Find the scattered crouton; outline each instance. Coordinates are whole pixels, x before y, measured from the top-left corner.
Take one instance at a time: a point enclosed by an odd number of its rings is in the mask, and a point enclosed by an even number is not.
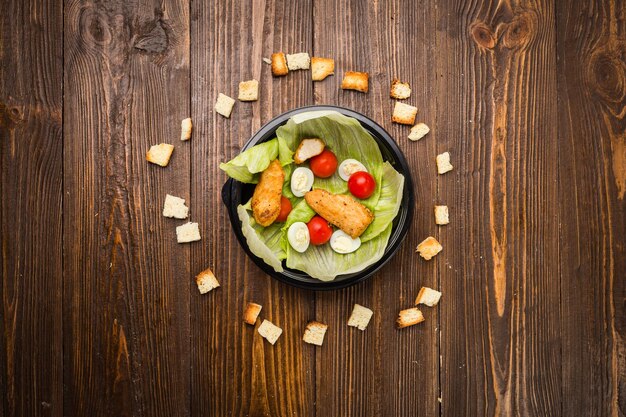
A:
[[[399,329],[418,324],[426,320],[425,319],[422,313],[419,309],[415,307],[416,308],[411,308],[400,311],[396,322]]]
[[[394,108],[392,117],[392,121],[396,123],[408,125],[413,125],[418,111],[417,107],[412,106],[401,102],[396,102]]]
[[[454,168],[453,167],[450,162],[450,156],[449,152],[444,152],[443,154],[437,155],[436,160],[438,172],[440,174],[444,174],[452,170]]]
[[[287,64],[286,57],[283,52],[272,53],[271,60],[272,76],[282,76],[286,75],[289,71]]]
[[[185,141],[190,139],[192,134],[192,122],[191,118],[186,118],[181,121],[181,141]]]
[[[424,123],[418,123],[412,127],[409,135],[408,136],[409,140],[416,141],[422,138],[427,134],[428,134],[430,130],[428,126]]]
[[[409,83],[404,83],[394,78],[392,82],[390,93],[390,98],[401,99],[406,99],[410,97],[411,93],[411,89]]]
[[[241,101],[254,101],[258,100],[258,95],[259,85],[258,81],[253,79],[254,80],[244,81],[239,83],[239,92],[238,99]]]
[[[177,239],[178,243],[187,243],[201,240],[198,223],[189,222],[177,227],[176,230]]]
[[[149,150],[146,155],[146,160],[154,164],[164,167],[168,165],[169,161],[174,150],[174,146],[169,144],[162,143],[160,144],[151,146]]]
[[[300,164],[308,159],[313,157],[322,153],[325,147],[325,143],[321,139],[315,138],[310,138],[306,139],[303,139],[300,143],[294,154],[294,161],[296,164]]]
[[[367,93],[369,88],[368,85],[369,78],[369,74],[361,72],[347,71],[344,76],[342,81],[341,88],[345,90],[353,90],[361,92]]]
[[[181,198],[167,194],[166,195],[163,211],[163,216],[169,218],[186,219],[188,216],[188,212],[189,208],[185,204],[185,200]]]
[[[198,287],[199,293],[203,294],[207,293],[212,290],[219,287],[220,285],[218,281],[209,267],[207,269],[199,273],[196,277],[196,283]]]
[[[328,76],[334,74],[334,70],[335,64],[333,59],[327,58],[315,57],[311,57],[312,81],[319,81],[323,80]]]
[[[303,69],[309,69],[310,65],[310,58],[308,53],[304,52],[300,53],[292,54],[287,54],[286,58],[287,62],[288,69],[291,71]]]
[[[356,327],[361,330],[365,330],[368,325],[371,318],[373,314],[373,311],[365,307],[358,304],[355,304],[351,315],[348,321],[348,326]]]
[[[314,321],[307,324],[303,338],[303,341],[307,343],[319,346],[322,346],[325,334],[328,327],[326,324],[321,323]]]
[[[273,345],[275,344],[277,340],[282,334],[283,330],[279,327],[267,320],[263,320],[262,324],[259,326],[258,330],[259,334],[267,340]]]
[[[218,113],[227,118],[229,118],[235,103],[234,99],[226,95],[219,93],[218,98],[214,107],[214,110]]]
[[[262,308],[262,306],[258,304],[251,302],[249,302],[245,310],[244,315],[244,322],[251,325],[254,325]]]
[[[269,58],[263,57],[262,59],[264,63],[271,65],[272,63],[272,62]]]
[[[416,251],[420,253],[420,256],[426,260],[429,260],[440,252],[443,248],[441,244],[433,237],[428,237],[418,245]]]
[[[438,225],[445,225],[449,223],[449,216],[448,207],[444,205],[442,206],[435,206],[434,210],[435,216],[435,223]]]
[[[416,305],[420,304],[424,304],[430,307],[435,306],[439,301],[441,297],[442,293],[433,289],[426,287],[422,287],[419,292],[415,302]]]

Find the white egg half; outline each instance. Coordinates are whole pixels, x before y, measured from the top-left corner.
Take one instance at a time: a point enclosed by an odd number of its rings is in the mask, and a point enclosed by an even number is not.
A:
[[[336,230],[332,235],[330,239],[330,243],[331,247],[334,251],[338,253],[343,254],[351,253],[357,250],[361,245],[361,241],[359,237],[353,239],[352,237],[341,230]]]
[[[353,159],[347,159],[342,161],[338,169],[338,173],[342,180],[348,181],[351,175],[357,172],[361,171],[368,172],[366,168],[362,163],[357,160]]]
[[[307,225],[303,222],[295,222],[289,227],[288,232],[288,240],[292,248],[298,252],[303,253],[308,249],[310,242],[310,236],[309,231]]]
[[[313,185],[314,179],[314,175],[312,171],[308,168],[304,167],[298,167],[293,171],[290,184],[292,193],[297,197],[302,197],[306,192],[310,191]]]

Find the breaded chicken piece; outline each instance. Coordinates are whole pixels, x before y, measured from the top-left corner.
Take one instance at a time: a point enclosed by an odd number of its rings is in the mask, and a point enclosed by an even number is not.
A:
[[[257,223],[265,227],[271,225],[280,213],[282,189],[285,175],[280,163],[278,160],[273,160],[270,164],[262,173],[259,182],[256,186],[253,195],[251,204],[254,218]]]
[[[305,199],[308,205],[318,214],[329,222],[338,227],[353,238],[359,237],[367,228],[374,219],[374,214],[365,206],[348,195],[336,195],[322,189],[316,189],[305,193]]]

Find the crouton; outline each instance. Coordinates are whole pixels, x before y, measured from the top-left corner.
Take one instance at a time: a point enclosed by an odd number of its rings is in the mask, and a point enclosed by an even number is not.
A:
[[[401,99],[406,99],[410,97],[411,93],[411,89],[409,83],[404,83],[394,78],[392,82],[390,93],[390,98]]]
[[[323,80],[328,76],[334,74],[334,70],[335,64],[333,59],[327,58],[313,57],[311,58],[312,80],[315,81],[319,81]]]
[[[146,160],[154,164],[164,167],[168,165],[169,161],[174,150],[174,146],[169,144],[162,143],[160,144],[151,146],[149,150],[146,155]]]
[[[310,158],[322,153],[325,147],[325,143],[321,139],[315,138],[310,138],[308,139],[303,139],[300,143],[294,154],[294,161],[296,164],[300,164]]]
[[[258,100],[258,93],[259,85],[258,81],[253,79],[254,80],[244,81],[239,83],[239,90],[238,99],[241,101],[254,101]]]
[[[412,127],[408,136],[409,140],[416,141],[422,138],[427,134],[428,134],[430,130],[428,126],[424,123],[418,123]]]
[[[185,141],[190,139],[192,134],[192,122],[191,118],[186,118],[181,121],[181,141]]]
[[[177,239],[178,243],[187,243],[201,240],[198,223],[189,222],[177,227],[176,230]]]
[[[371,318],[373,314],[373,311],[365,307],[358,304],[355,304],[351,315],[348,321],[348,326],[355,327],[363,331],[368,325]]]
[[[328,327],[326,324],[321,323],[314,321],[308,323],[305,329],[305,332],[303,337],[303,341],[307,343],[319,346],[322,346],[325,334]]]
[[[394,108],[392,117],[392,121],[396,123],[408,125],[414,125],[416,115],[418,111],[416,107],[400,102],[396,102]]]
[[[181,198],[166,194],[163,211],[163,216],[169,218],[186,219],[188,216],[188,212],[189,208],[185,204],[185,200]]]
[[[218,281],[209,267],[207,269],[199,273],[195,278],[198,289],[201,294],[205,294],[214,289],[219,287],[220,285]]]
[[[251,325],[254,325],[262,308],[262,306],[258,304],[252,302],[248,302],[247,306],[244,313],[244,322]]]
[[[342,81],[341,88],[345,90],[353,90],[365,93],[367,93],[369,88],[368,86],[369,74],[361,72],[347,71],[344,76]]]
[[[289,71],[287,64],[286,57],[283,52],[272,53],[271,60],[272,76],[282,76],[286,75]]]
[[[449,152],[444,152],[444,153],[437,155],[436,160],[438,172],[440,174],[444,174],[452,170],[454,168],[453,167],[450,162],[450,156]]]
[[[442,206],[436,206],[434,207],[435,219],[435,223],[438,225],[445,225],[449,223],[449,216],[448,207],[444,205]]]
[[[396,321],[397,325],[399,329],[418,324],[426,320],[425,319],[421,311],[417,308],[409,308],[411,309],[406,309],[399,312],[399,315]]]
[[[433,237],[428,237],[418,245],[416,251],[420,253],[420,256],[426,260],[430,260],[430,259],[438,254],[443,248],[441,244]]]
[[[428,305],[426,306],[432,307],[439,303],[442,293],[433,289],[426,287],[422,287],[419,292],[415,302],[416,305],[423,304]]]
[[[264,63],[268,64],[269,65],[273,64],[272,63],[272,62],[269,58],[263,57],[262,59]]]
[[[214,107],[214,110],[218,113],[227,118],[229,118],[235,103],[234,99],[219,92],[218,98]]]
[[[308,53],[304,52],[300,53],[292,54],[287,54],[286,58],[287,62],[288,69],[291,71],[303,69],[309,69],[310,65],[310,58]]]
[[[267,320],[264,320],[257,330],[259,334],[267,340],[268,340],[273,346],[284,331],[279,327]]]
[[[374,214],[364,205],[348,195],[334,194],[322,189],[317,189],[305,193],[305,199],[308,205],[318,214],[329,222],[338,227],[354,239],[360,236],[374,219]]]

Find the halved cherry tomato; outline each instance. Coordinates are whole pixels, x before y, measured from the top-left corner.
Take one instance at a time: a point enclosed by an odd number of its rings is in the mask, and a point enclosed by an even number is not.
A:
[[[356,197],[360,199],[366,199],[370,197],[373,193],[376,187],[376,182],[372,175],[367,172],[360,171],[356,172],[349,177],[348,184],[349,191]]]
[[[318,215],[315,215],[307,224],[308,229],[310,237],[310,243],[314,245],[320,245],[324,244],[330,240],[333,231],[329,224],[325,219]]]
[[[323,178],[327,178],[333,175],[337,168],[338,163],[336,157],[332,151],[325,149],[322,153],[316,156],[311,158],[309,164],[310,168],[317,177]]]
[[[277,218],[276,219],[277,222],[282,222],[286,221],[287,218],[292,209],[292,205],[289,199],[283,196],[281,196],[281,207],[280,212]]]

